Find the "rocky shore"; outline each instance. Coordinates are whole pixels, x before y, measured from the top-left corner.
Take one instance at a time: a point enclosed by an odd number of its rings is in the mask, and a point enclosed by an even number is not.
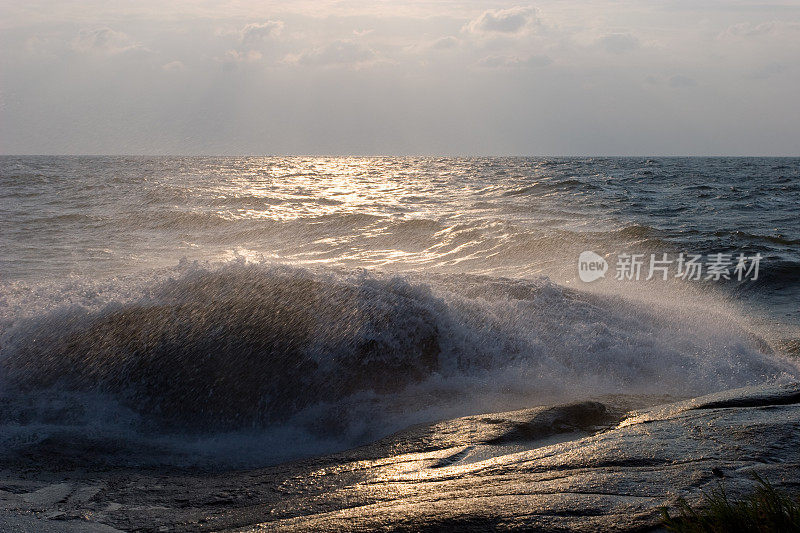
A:
[[[800,491],[800,383],[738,389],[671,403],[652,398],[621,397],[462,418],[411,428],[364,447],[337,454],[249,471],[219,471],[91,468],[91,452],[84,462],[64,461],[70,450],[49,450],[0,465],[0,532],[227,531],[433,531],[438,530],[645,531],[659,528],[659,509],[683,497],[691,502],[722,482],[732,495],[750,489],[753,472],[791,494]]]

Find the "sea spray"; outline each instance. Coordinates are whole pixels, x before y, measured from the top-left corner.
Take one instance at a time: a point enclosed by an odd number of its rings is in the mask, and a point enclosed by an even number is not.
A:
[[[55,448],[67,441],[72,450],[104,450],[110,461],[232,464],[262,464],[305,454],[350,447],[413,424],[446,417],[612,393],[654,393],[683,396],[798,376],[796,366],[772,353],[744,330],[709,313],[647,306],[624,298],[571,290],[544,278],[525,280],[473,275],[412,275],[333,269],[304,269],[275,264],[236,262],[218,265],[187,263],[119,287],[119,302],[108,288],[88,306],[48,304],[4,325],[0,358],[4,408],[0,415],[0,433],[7,454],[24,453],[30,446]],[[67,292],[88,290],[72,286]]]

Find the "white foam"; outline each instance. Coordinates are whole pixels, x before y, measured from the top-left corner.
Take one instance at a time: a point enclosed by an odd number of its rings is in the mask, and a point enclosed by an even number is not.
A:
[[[800,374],[795,363],[769,351],[727,314],[694,306],[652,305],[613,295],[586,293],[568,289],[545,278],[526,280],[459,275],[407,275],[333,271],[309,272],[272,264],[236,263],[209,265],[189,263],[132,277],[90,282],[77,280],[35,287],[4,286],[2,359],[15,358],[15,351],[31,343],[45,318],[48,324],[78,323],[131,304],[163,302],[166,294],[178,293],[188,301],[199,296],[184,291],[188,283],[209,278],[212,291],[241,289],[241,298],[247,298],[246,284],[262,278],[314,279],[325,287],[352,287],[365,296],[366,309],[380,294],[379,312],[392,315],[392,335],[383,337],[386,342],[403,343],[404,316],[411,321],[423,308],[438,333],[439,365],[422,379],[414,379],[403,389],[380,393],[361,387],[296,411],[284,422],[209,433],[161,433],[153,430],[147,414],[115,397],[42,390],[22,398],[8,382],[3,386],[8,400],[0,438],[9,451],[40,444],[50,438],[116,440],[146,450],[134,459],[143,462],[261,464],[344,448],[370,440],[415,423],[462,415],[510,409],[610,393],[696,395],[739,386],[796,379]],[[350,329],[356,343],[376,334],[375,324],[366,322]],[[391,357],[417,357],[398,345]],[[396,375],[397,382],[408,381],[408,376]],[[293,394],[304,395],[307,391],[294,389]],[[346,350],[351,341],[336,349]]]

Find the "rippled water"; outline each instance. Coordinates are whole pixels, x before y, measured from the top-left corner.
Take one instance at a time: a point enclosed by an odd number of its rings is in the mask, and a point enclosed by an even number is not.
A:
[[[0,412],[0,437],[11,452],[63,442],[90,441],[93,450],[139,450],[149,461],[166,453],[265,462],[357,444],[415,422],[571,397],[622,392],[684,395],[796,376],[800,325],[800,159],[740,158],[355,158],[1,157],[0,162],[0,379],[4,404]],[[601,253],[760,253],[764,257],[758,281],[696,282],[676,280],[583,283],[577,279],[577,255],[585,249]]]
[[[548,253],[578,241],[602,245],[643,243],[704,252],[734,250],[760,251],[784,266],[798,265],[800,238],[800,159],[696,158],[654,159],[606,158],[577,159],[521,158],[454,159],[374,158],[189,158],[100,157],[4,157],[0,159],[1,210],[4,228],[0,272],[5,280],[90,271],[125,271],[172,262],[182,257],[212,259],[239,253],[306,262],[348,263],[360,266],[453,267],[474,272],[497,269],[509,274],[530,274],[544,267]]]

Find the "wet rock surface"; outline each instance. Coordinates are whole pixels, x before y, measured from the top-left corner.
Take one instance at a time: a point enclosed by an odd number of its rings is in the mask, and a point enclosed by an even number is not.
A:
[[[636,408],[654,399],[620,398],[467,417],[409,429],[368,446],[338,454],[256,470],[236,472],[62,469],[44,456],[38,467],[3,464],[0,473],[0,531],[231,531],[453,530],[637,531],[658,528],[660,506],[673,504],[681,495],[691,502],[723,481],[731,495],[750,489],[753,471],[787,492],[800,492],[800,384],[741,389],[648,408]]]

